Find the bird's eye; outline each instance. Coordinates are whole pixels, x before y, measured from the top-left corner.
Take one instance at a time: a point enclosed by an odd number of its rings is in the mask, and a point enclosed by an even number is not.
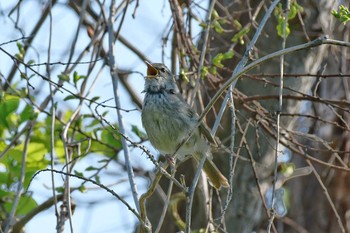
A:
[[[163,73],[167,72],[166,71],[165,68],[160,68],[159,70]]]

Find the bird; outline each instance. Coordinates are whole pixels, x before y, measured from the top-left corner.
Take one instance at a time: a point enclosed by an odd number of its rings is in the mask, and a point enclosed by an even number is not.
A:
[[[168,156],[175,156],[175,159],[182,160],[187,156],[193,156],[197,162],[201,160],[202,156],[206,156],[203,169],[208,178],[210,185],[217,189],[223,187],[228,188],[229,184],[227,179],[220,171],[211,159],[211,152],[210,143],[216,143],[208,128],[204,123],[199,123],[199,116],[188,103],[184,101],[179,93],[174,77],[170,70],[163,63],[152,63],[145,61],[147,65],[147,74],[145,77],[144,91],[145,95],[142,110],[141,118],[143,126],[153,147],[158,150],[161,154]],[[188,140],[188,138],[192,130],[193,132]],[[182,143],[187,139],[185,143]]]

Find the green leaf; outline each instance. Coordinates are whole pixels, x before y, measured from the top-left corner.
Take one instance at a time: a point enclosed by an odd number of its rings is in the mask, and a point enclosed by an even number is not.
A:
[[[221,61],[222,61],[224,56],[223,55],[222,53],[218,53],[213,59],[212,61],[213,65],[215,65],[217,67],[222,68],[224,67],[222,63],[221,65]]]
[[[65,101],[75,99],[76,99],[80,98],[75,95],[69,95],[65,97],[64,100]]]
[[[37,207],[37,204],[33,198],[28,196],[22,196],[19,201],[16,211],[16,215],[18,216],[18,215],[22,216],[25,215],[31,211],[36,207]],[[13,204],[13,202],[6,202],[5,204],[4,202],[4,207],[7,212],[10,212],[12,208]]]
[[[66,82],[68,82],[70,79],[69,75],[62,72],[62,73],[58,75],[59,80]]]
[[[283,163],[282,162],[281,167],[280,173],[285,174],[283,175],[287,177],[290,176],[294,173],[295,169],[295,164],[293,163]]]
[[[59,193],[63,193],[64,191],[64,187],[56,187],[55,190]]]
[[[88,167],[84,170],[87,171],[91,171],[98,170],[98,168],[91,166]]]
[[[296,1],[292,1],[291,3],[290,10],[288,14],[288,18],[287,22],[285,22],[286,20],[285,16],[286,16],[285,12],[281,3],[278,4],[278,7],[275,8],[274,14],[276,18],[277,22],[277,24],[276,28],[278,36],[283,37],[284,35],[283,29],[284,27],[284,23],[286,26],[286,36],[287,38],[291,31],[288,21],[289,21],[295,18],[298,13],[303,11],[303,7],[300,6]]]
[[[16,52],[15,56],[18,60],[23,61],[24,57],[23,54],[17,53]]]
[[[132,125],[132,129],[131,129],[133,133],[135,133],[139,138],[143,140],[147,138],[147,135],[139,129],[136,125]]]
[[[213,65],[219,68],[223,68],[225,66],[222,63],[223,60],[226,60],[231,58],[235,55],[234,54],[233,50],[230,50],[228,51],[223,54],[224,53],[219,53],[214,57],[212,61]]]
[[[83,185],[82,185],[77,189],[82,193],[86,193],[87,191],[86,187]]]
[[[220,17],[217,11],[214,9],[212,13],[213,20],[214,19],[218,19]]]
[[[233,58],[234,54],[234,51],[232,49],[228,51],[223,54],[223,60],[229,59]]]
[[[84,177],[83,173],[81,172],[76,171],[78,170],[74,170],[74,174],[77,176],[82,177]]]
[[[303,12],[304,9],[295,1],[293,1],[290,6],[290,12],[289,10],[288,18],[289,20],[294,19],[299,12]]]
[[[204,78],[208,75],[209,71],[208,72],[208,67],[207,66],[203,66],[201,70],[201,77]]]
[[[246,27],[242,29],[234,35],[231,39],[232,42],[238,42],[238,41],[242,44],[244,44],[243,37],[244,36],[250,31],[250,27]]]
[[[57,156],[59,163],[60,161],[63,165],[65,162],[65,152],[64,145],[62,140],[56,140],[55,143],[55,152]]]
[[[241,24],[238,20],[234,19],[232,23],[233,23],[233,24],[236,28],[237,30],[241,30],[242,29],[242,25]]]
[[[348,8],[343,5],[340,5],[339,7],[339,11],[337,12],[336,10],[332,10],[331,14],[336,18],[340,20],[343,24],[346,24],[350,19],[350,12]]]
[[[89,106],[91,106],[92,103],[94,103],[99,99],[101,98],[98,96],[96,96],[94,97],[90,100]]]
[[[209,72],[214,75],[218,74],[217,73],[217,68],[215,66],[211,66],[209,69]]]
[[[217,33],[221,34],[225,31],[224,30],[218,21],[214,20],[212,23],[213,28],[214,28]]]
[[[21,55],[22,53],[22,56],[25,52],[23,45],[19,42],[16,43],[18,49]]]
[[[208,26],[207,25],[205,22],[202,22],[198,25],[204,29]]]
[[[24,122],[28,120],[31,120],[35,118],[37,114],[36,115],[33,109],[33,106],[27,104],[24,109],[20,114],[20,123]]]
[[[102,131],[101,136],[101,140],[106,143],[113,146],[114,147],[118,149],[120,149],[122,148],[122,144],[120,139],[120,135],[119,135],[112,133],[105,129],[105,130]]]
[[[80,79],[85,79],[86,77],[87,76],[79,75],[78,74],[76,71],[73,73],[73,79],[75,86]]]
[[[15,194],[12,192],[10,192],[0,189],[0,199],[3,200],[4,198],[8,198],[13,196]]]
[[[101,176],[97,175],[94,177],[96,182],[100,184],[101,183],[100,178],[100,177]]]
[[[46,153],[48,153],[48,151],[45,144],[41,143],[32,142],[28,144],[27,152],[28,156],[27,157],[27,163],[35,163],[40,161],[43,159],[44,159]]]
[[[11,124],[12,126],[13,121],[17,115],[15,114],[13,114],[17,109],[19,105],[19,97],[6,94],[0,103],[0,125],[1,129],[2,127],[9,128]],[[12,115],[12,119],[11,117]]]
[[[19,103],[19,97],[11,95],[7,95],[3,96],[5,97],[1,104],[0,102],[0,107],[1,113],[5,113],[7,115],[17,110]]]
[[[189,78],[188,78],[184,69],[181,69],[180,74],[181,79],[187,82],[189,82]]]
[[[86,125],[86,128],[95,128],[95,126],[100,125],[100,121],[96,119],[93,119],[90,123]]]
[[[280,23],[276,26],[276,28],[278,36],[283,37],[284,33],[283,31],[284,23],[284,22]],[[290,33],[290,30],[288,22],[286,25],[286,36],[287,38]]]
[[[27,63],[27,65],[31,65],[35,63],[35,61],[33,60],[29,60]]]

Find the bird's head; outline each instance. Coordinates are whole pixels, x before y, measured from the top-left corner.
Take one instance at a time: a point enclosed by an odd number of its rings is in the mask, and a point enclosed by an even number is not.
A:
[[[164,64],[160,63],[151,63],[146,61],[147,67],[147,75],[145,78],[145,92],[153,92],[170,91],[174,91],[177,89],[175,81],[173,76],[171,72]]]

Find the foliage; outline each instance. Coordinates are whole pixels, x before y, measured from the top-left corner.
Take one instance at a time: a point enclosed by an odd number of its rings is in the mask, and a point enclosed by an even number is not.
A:
[[[346,24],[350,19],[350,12],[348,8],[349,7],[343,6],[345,5],[340,5],[339,7],[339,11],[333,10],[332,9],[331,13],[334,17],[338,19],[344,24]]]
[[[290,1],[290,8],[288,12],[288,20],[286,20],[286,14],[281,3],[275,8],[274,14],[277,21],[276,31],[277,31],[278,36],[283,37],[284,34],[283,29],[285,24],[286,26],[286,36],[287,38],[291,31],[291,30],[288,22],[296,17],[298,13],[303,12],[303,8],[294,0],[295,1]]]

